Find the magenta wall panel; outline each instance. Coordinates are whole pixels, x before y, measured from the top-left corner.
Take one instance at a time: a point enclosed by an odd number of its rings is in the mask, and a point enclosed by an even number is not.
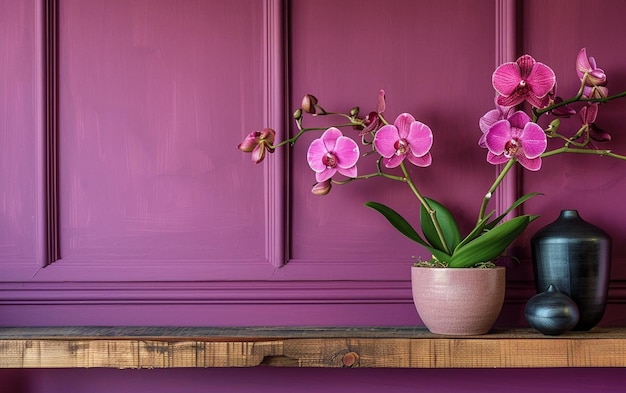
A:
[[[493,2],[431,2],[395,1],[381,9],[377,7],[372,21],[373,8],[356,1],[342,1],[340,6],[334,1],[292,2],[291,105],[296,108],[306,93],[314,94],[326,110],[345,112],[357,105],[365,115],[374,110],[379,89],[385,89],[387,101],[386,118],[392,122],[401,112],[409,112],[432,128],[434,134],[433,163],[429,168],[412,168],[422,192],[447,204],[466,227],[475,221],[482,197],[491,185],[494,169],[483,160],[484,152],[475,144],[479,135],[477,120],[492,103],[490,75],[494,66],[494,30],[495,11]],[[413,257],[429,258],[428,253],[395,232],[379,214],[363,207],[363,203],[370,200],[384,203],[400,211],[415,223],[419,213],[419,204],[406,185],[386,179],[336,186],[327,197],[316,197],[309,192],[315,177],[305,161],[308,142],[319,135],[312,135],[294,150],[291,175],[292,217],[292,263],[322,260],[336,261],[340,265],[347,265],[359,275],[383,276],[395,279],[404,277]],[[375,172],[374,160],[362,160],[358,163],[359,175]],[[467,19],[469,12],[476,16]]]
[[[41,56],[37,49],[37,35],[40,31],[35,4],[27,1],[1,1],[0,6],[0,76],[0,181],[1,186],[0,201],[0,262],[4,274],[11,275],[13,267],[21,264],[34,262],[37,257],[36,245],[38,236],[35,218],[38,216],[37,194],[40,186],[37,180],[37,173],[40,139],[37,131],[41,124],[38,120],[41,91],[37,83]]]
[[[260,57],[260,23],[254,23],[262,9],[247,2],[186,2],[184,7],[172,1],[108,2],[61,1],[60,64],[60,151],[61,251],[64,260],[106,265],[111,262],[126,264],[147,260],[156,267],[180,269],[187,261],[203,260],[209,264],[254,257],[263,251],[263,233],[255,229],[262,226],[263,210],[253,208],[245,198],[233,198],[238,192],[247,195],[262,187],[261,181],[238,170],[239,157],[225,148],[243,128],[252,128],[261,118],[261,72],[248,66]]]
[[[261,68],[249,66],[261,58],[261,3],[188,1],[183,6],[171,1],[110,2],[106,1],[60,1],[60,26],[60,196],[61,263],[104,267],[114,265],[122,278],[124,267],[143,263],[143,270],[182,271],[186,264],[202,263],[208,265],[258,258],[263,252],[263,209],[257,209],[245,198],[233,198],[237,194],[250,196],[263,187],[262,179],[239,170],[240,157],[227,148],[237,141],[243,129],[255,127],[262,119]]]

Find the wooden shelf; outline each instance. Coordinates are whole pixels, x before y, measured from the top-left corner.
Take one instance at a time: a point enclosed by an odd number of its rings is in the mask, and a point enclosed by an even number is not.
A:
[[[273,366],[282,367],[358,367],[381,368],[505,368],[550,367],[626,367],[626,328],[596,328],[589,332],[572,332],[559,336],[545,336],[532,329],[496,330],[484,336],[454,337],[434,335],[421,328],[393,327],[298,327],[290,328],[268,327],[259,328],[141,327],[59,327],[43,328],[32,327],[28,328],[0,328],[0,368],[84,368],[91,367],[126,368],[233,367]]]

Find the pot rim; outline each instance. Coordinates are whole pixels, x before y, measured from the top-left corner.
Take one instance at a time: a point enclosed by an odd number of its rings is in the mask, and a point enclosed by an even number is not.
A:
[[[438,267],[432,266],[434,267],[424,266],[417,266],[413,265],[410,267],[417,269],[423,269],[440,270],[463,271],[463,270],[480,271],[482,270],[487,271],[491,271],[505,269],[507,268],[504,266],[497,266],[490,268],[485,268],[463,267],[458,268],[444,267]]]

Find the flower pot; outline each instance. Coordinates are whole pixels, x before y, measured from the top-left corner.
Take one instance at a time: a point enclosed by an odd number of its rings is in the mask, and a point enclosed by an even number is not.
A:
[[[440,268],[420,267],[412,266],[412,288],[414,304],[421,319],[431,333],[449,335],[479,335],[487,333],[492,327],[499,315],[504,301],[506,278],[504,267],[488,268]]]

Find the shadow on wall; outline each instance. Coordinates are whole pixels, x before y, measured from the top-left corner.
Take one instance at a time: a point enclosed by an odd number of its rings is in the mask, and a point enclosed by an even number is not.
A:
[[[316,393],[321,392],[404,393],[427,392],[451,393],[498,392],[516,393],[537,392],[564,393],[623,392],[626,381],[626,374],[620,369],[390,369],[306,369],[292,368],[282,369],[260,367],[247,369],[180,369],[128,370],[104,369],[60,369],[0,370],[0,393],[118,393],[137,392],[168,393],[237,393],[241,392],[270,393]]]
[[[0,370],[0,391],[8,393],[28,393],[33,392],[29,383],[28,372],[27,370]]]

